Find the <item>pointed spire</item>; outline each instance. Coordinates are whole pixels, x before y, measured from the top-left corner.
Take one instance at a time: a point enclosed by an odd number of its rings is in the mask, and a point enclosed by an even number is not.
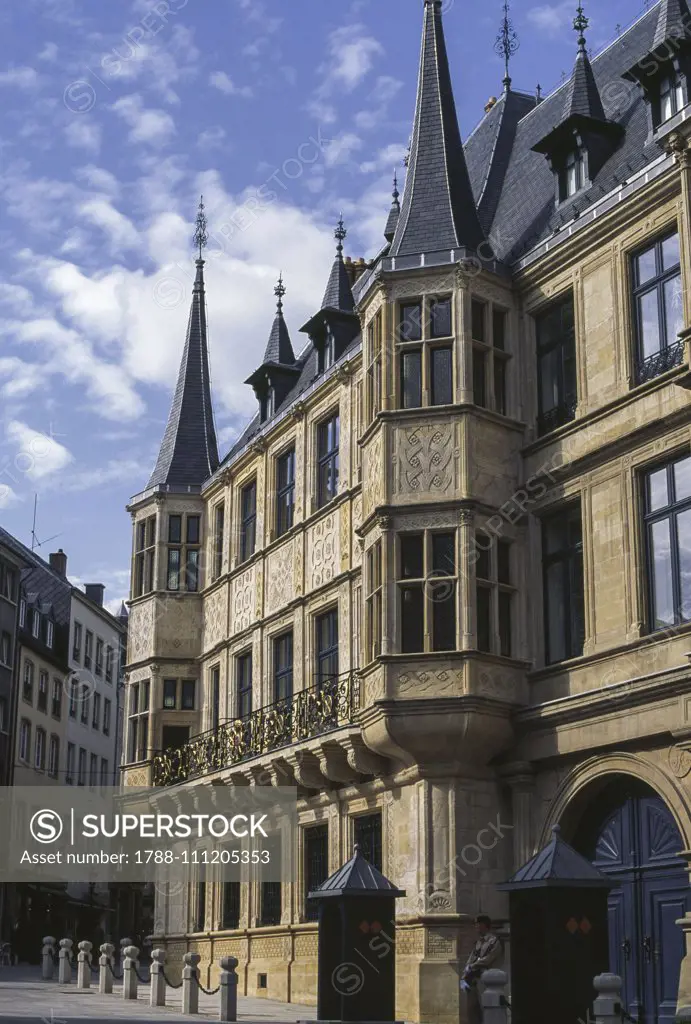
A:
[[[336,255],[322,303],[322,309],[330,309],[352,314],[355,307],[350,281],[343,258],[343,243],[348,234],[341,214],[337,227],[334,233],[337,242]]]
[[[505,0],[503,7],[504,15],[501,29],[495,42],[495,53],[504,59],[505,73],[503,81],[504,89],[507,93],[511,86],[511,79],[509,71],[511,57],[519,50],[520,43],[512,22],[510,18],[510,11],[509,0]]]
[[[602,102],[587,51],[585,34],[590,21],[585,15],[582,4],[579,4],[573,26],[578,35],[578,53],[571,79],[567,90],[562,118],[563,120],[576,115],[602,121],[606,120]]]
[[[657,25],[652,47],[652,52],[670,43],[674,43],[676,51],[680,41],[686,36],[689,14],[688,9],[684,0],[663,0],[660,7]]]
[[[466,164],[457,117],[442,21],[442,0],[425,0],[422,45],[417,99],[412,144],[401,211],[390,255],[397,257],[447,249],[476,248],[483,239]]]
[[[394,237],[400,214],[400,194],[398,190],[398,182],[396,169],[394,169],[394,173],[392,199],[392,203],[384,233],[385,237],[388,242],[392,242]]]
[[[272,365],[293,366],[295,362],[295,356],[287,325],[283,315],[283,300],[286,290],[281,273],[274,291],[277,298],[277,310],[272,329],[264,356],[263,366]]]
[[[204,277],[202,252],[208,241],[203,199],[199,207],[194,238],[194,243],[199,252],[185,344],[176,387],[167,425],[155,467],[147,486],[199,486],[218,468],[219,459],[211,396]]]

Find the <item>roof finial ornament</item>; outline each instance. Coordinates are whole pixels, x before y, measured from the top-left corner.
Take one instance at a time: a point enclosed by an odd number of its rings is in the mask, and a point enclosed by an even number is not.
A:
[[[284,283],[283,284],[282,272],[280,272],[278,282],[274,290],[274,293],[277,298],[277,312],[282,315],[283,307],[283,298],[286,293],[286,289]]]
[[[536,100],[539,104],[542,100],[542,88],[540,84],[538,82],[536,89]]]
[[[505,75],[503,81],[505,91],[509,91],[511,84],[511,78],[509,72],[510,61],[512,56],[516,53],[520,46],[520,42],[510,17],[510,9],[509,0],[504,0],[503,9],[504,15],[501,29],[495,42],[495,53],[504,59],[505,69]]]
[[[203,260],[203,249],[207,246],[209,237],[208,232],[208,225],[205,213],[205,208],[202,195],[200,200],[196,222],[196,229],[194,235],[194,245],[198,247],[199,253],[198,260]]]
[[[338,225],[335,231],[335,237],[337,241],[337,254],[339,258],[342,258],[343,252],[343,242],[347,236],[347,231],[344,225],[343,216],[341,212]]]
[[[578,42],[579,52],[586,54],[586,45],[585,32],[589,25],[589,20],[585,15],[582,3],[579,3],[577,10],[577,16],[574,20],[573,24],[574,30],[578,32],[579,34]]]
[[[399,204],[400,194],[398,188],[398,179],[397,170],[398,169],[394,168],[393,189],[392,196],[395,204]]]

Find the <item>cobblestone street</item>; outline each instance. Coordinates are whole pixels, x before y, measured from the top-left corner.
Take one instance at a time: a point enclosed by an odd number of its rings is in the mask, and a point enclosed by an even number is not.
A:
[[[218,996],[210,997],[200,992],[200,1013],[195,1016],[181,1014],[181,990],[169,991],[167,1007],[153,1008],[148,1005],[148,985],[140,985],[140,996],[136,1002],[123,1000],[121,985],[115,983],[113,995],[99,995],[97,983],[85,991],[78,990],[75,984],[59,985],[56,981],[46,982],[41,979],[39,967],[0,967],[0,1023],[5,1024],[14,1021],[44,1021],[48,1024],[59,1024],[74,1020],[87,1021],[91,1024],[113,1021],[161,1021],[175,1022],[218,1019]],[[285,1004],[270,1000],[239,997],[238,1002],[238,1020],[244,1022],[276,1022],[280,1024],[290,1024],[300,1019],[313,1019],[316,1013],[315,1009],[292,1004]]]

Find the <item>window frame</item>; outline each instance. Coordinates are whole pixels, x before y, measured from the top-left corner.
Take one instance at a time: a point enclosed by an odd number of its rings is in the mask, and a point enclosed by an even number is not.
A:
[[[201,514],[197,512],[169,513],[166,552],[166,591],[174,593],[184,592],[197,593],[200,588],[200,580],[202,531]],[[192,537],[190,527],[196,522],[196,540]]]
[[[52,733],[49,738],[48,757],[47,774],[53,778],[58,778],[59,774],[60,739],[56,734]]]
[[[575,420],[579,393],[578,372],[576,307],[574,291],[570,288],[532,314],[535,327],[536,374],[537,390],[537,431],[540,438],[563,426]],[[566,334],[561,327],[557,339],[541,340],[540,325],[546,323],[548,317],[558,310],[563,310],[567,305],[571,306],[573,325]],[[559,401],[547,410],[543,409],[543,366],[548,367],[547,359],[555,352],[559,352],[559,363],[556,375],[550,379],[555,380]],[[573,381],[568,380],[568,370],[569,360],[573,365]],[[567,388],[572,383],[573,387],[572,391]]]
[[[258,484],[256,477],[244,483],[239,492],[239,543],[238,552],[239,564],[243,564],[253,557],[257,549],[257,518]],[[249,495],[253,495],[253,503],[248,504],[247,499]]]
[[[293,700],[294,688],[294,637],[293,630],[289,629],[272,638],[273,668],[273,704],[289,703]],[[281,652],[284,647],[288,652],[288,657],[284,659]]]
[[[490,540],[487,533],[477,533],[475,540],[476,550],[487,556],[489,575],[481,574],[481,569],[484,559],[479,557],[475,563],[476,607],[476,648],[480,653],[509,658],[516,658],[516,647],[514,597],[517,592],[515,564],[515,545],[510,538],[494,538]],[[481,645],[479,613],[480,606],[479,591],[489,593],[489,643]],[[508,650],[504,645],[502,633],[502,596],[508,598],[509,607]],[[502,549],[507,551],[509,574],[509,581],[501,579],[499,554]]]
[[[427,653],[452,653],[458,651],[460,638],[459,594],[460,577],[459,572],[460,556],[458,527],[452,526],[417,530],[402,530],[396,534],[394,549],[395,559],[395,580],[397,599],[399,637],[397,646],[400,654],[411,655]],[[422,650],[405,649],[405,639],[403,635],[404,612],[403,608],[404,592],[410,590],[422,591],[422,629],[423,645]],[[434,638],[435,622],[435,608],[442,602],[434,599],[434,590],[437,586],[442,588],[451,586],[451,594],[445,600],[453,600],[454,629],[454,647],[436,647]],[[446,574],[434,569],[434,539],[438,536],[453,536],[454,546],[454,574]],[[405,540],[419,538],[422,542],[422,577],[405,576],[403,572],[403,544]]]
[[[134,563],[132,577],[132,595],[133,599],[143,596],[155,590],[155,558],[157,531],[157,513],[138,521],[135,525],[135,544]]]
[[[583,523],[581,502],[579,500],[552,510],[542,518],[542,560],[544,649],[545,665],[552,666],[582,656],[585,639],[585,597]],[[550,650],[550,593],[548,585],[548,569],[554,565],[562,565],[562,597],[564,601],[564,627],[563,646],[566,652],[564,658],[552,658]],[[567,543],[556,551],[548,554],[546,539],[546,528],[553,523],[562,524],[567,534]],[[581,583],[581,601],[580,612],[582,627],[582,642],[579,647],[574,642],[574,628],[577,624],[578,607],[574,605],[576,590],[573,586],[573,574],[575,568]],[[570,527],[570,521],[577,519],[580,527],[580,542],[573,547],[568,544],[568,531]],[[576,555],[580,555],[580,571],[576,563]]]
[[[652,635],[662,631],[668,631],[691,622],[691,615],[687,618],[683,617],[682,577],[678,523],[679,516],[691,510],[691,497],[677,498],[677,488],[674,470],[677,465],[691,459],[687,454],[679,453],[674,457],[654,463],[641,470],[639,483],[641,495],[643,543],[645,558],[645,598],[647,632]],[[652,527],[661,522],[667,522],[670,545],[671,579],[673,622],[656,625],[654,584],[655,576],[651,537]],[[667,504],[653,510],[650,501],[650,477],[664,470],[666,475]]]
[[[335,409],[316,423],[315,436],[316,468],[316,509],[319,510],[325,507],[338,497],[340,489],[340,409]]]
[[[253,653],[251,649],[239,653],[235,658],[236,696],[236,719],[244,721],[251,716],[253,709]],[[245,666],[249,666],[249,672],[244,671]],[[244,707],[246,701],[248,706]]]
[[[508,368],[513,355],[507,348],[508,329],[510,312],[507,308],[476,295],[471,297],[471,319],[473,402],[477,406],[504,416],[508,415],[509,401],[507,386],[509,377]],[[478,308],[482,310],[482,337],[476,337],[475,312]],[[497,317],[503,317],[502,345],[498,345]],[[480,364],[483,368],[481,389],[483,394],[478,394],[479,389],[475,371]],[[502,373],[501,394],[499,394],[498,371],[500,367]]]
[[[139,763],[147,760],[150,740],[151,679],[144,679],[130,684],[130,689],[128,707],[128,726],[127,741],[128,763]]]
[[[43,669],[39,669],[36,708],[40,712],[47,714],[48,708],[48,694],[50,678],[49,672]]]
[[[104,697],[103,716],[102,732],[104,736],[109,736],[110,734],[112,707],[112,703],[110,698]]]
[[[383,543],[380,536],[366,551],[365,596],[365,631],[366,663],[369,664],[381,656],[383,644],[383,599],[384,583],[383,560]]]
[[[47,734],[45,729],[41,726],[36,726],[35,733],[34,751],[33,766],[35,771],[45,772],[46,764]]]
[[[677,335],[670,339],[664,288],[671,282],[678,278],[680,290],[683,286],[681,252],[681,240],[679,226],[676,222],[667,229],[649,238],[645,244],[637,246],[629,255],[630,292],[635,341],[634,350],[634,386],[649,381],[683,362],[683,344]],[[641,312],[641,300],[646,296],[654,293],[656,298],[658,321],[658,350],[646,356],[644,351],[643,324]],[[653,250],[656,265],[655,276],[641,283],[639,276],[639,259]],[[679,263],[665,270],[663,260],[664,244],[674,237],[678,239]],[[682,328],[683,324],[683,301],[682,297]]]
[[[416,299],[408,299],[398,302],[396,311],[397,323],[395,350],[395,407],[402,410],[445,407],[455,404],[456,396],[455,366],[456,362],[454,320],[456,307],[453,293],[445,294],[428,294]],[[448,384],[450,388],[450,401],[435,401],[435,375],[434,354],[437,350],[450,353],[450,367]],[[406,401],[405,370],[405,359],[410,356],[419,356],[419,404]],[[433,308],[448,302],[450,304],[449,323],[451,334],[435,334],[433,327]],[[412,333],[407,329],[404,311],[409,309],[420,309],[420,330]],[[441,380],[437,385],[437,390],[441,390]]]
[[[225,517],[226,503],[224,498],[222,501],[216,503],[213,507],[214,522],[213,543],[213,555],[212,562],[213,568],[212,581],[216,581],[222,575],[225,531]]]
[[[32,725],[29,719],[23,717],[20,721],[18,740],[18,756],[19,760],[26,764],[30,764],[31,750],[31,739]]]
[[[321,611],[313,616],[314,640],[314,682],[318,688],[336,682],[339,676],[340,662],[339,627],[339,608],[337,603],[328,608]],[[321,635],[321,624],[328,622],[329,626],[330,643],[325,647],[320,646]],[[335,663],[336,671],[323,671],[323,666]]]
[[[27,703],[33,706],[34,681],[35,673],[35,667],[32,659],[25,659],[22,680],[22,700]]]
[[[295,521],[296,462],[296,445],[292,445],[275,457],[275,478],[276,496],[275,519],[275,534],[277,539],[283,537],[293,528]],[[285,463],[288,468],[288,472],[286,476],[286,483],[281,484],[281,466]],[[285,514],[285,522],[282,516],[282,510]]]

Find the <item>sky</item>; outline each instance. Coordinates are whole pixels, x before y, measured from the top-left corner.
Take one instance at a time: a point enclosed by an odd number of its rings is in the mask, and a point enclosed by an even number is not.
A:
[[[145,487],[163,434],[184,340],[193,278],[192,234],[199,196],[203,193],[211,233],[206,272],[213,398],[222,454],[256,410],[252,390],[242,383],[261,361],[275,311],[273,289],[280,270],[286,283],[285,312],[296,352],[305,345],[298,329],[319,307],[334,253],[333,229],[342,210],[348,230],[346,254],[371,258],[382,245],[394,167],[402,184],[406,149],[412,128],[423,6],[420,0],[180,0],[5,0],[0,11],[0,524],[30,546],[36,501],[36,551],[43,556],[62,546],[73,583],[103,582],[111,609],[127,596],[131,534],[127,500]],[[493,48],[502,17],[502,1],[445,0],[445,29],[462,134],[466,137],[480,121],[487,98],[500,92],[504,69]],[[511,68],[514,88],[548,94],[570,73],[576,53],[575,2],[551,4],[514,0],[510,13],[520,44]],[[644,11],[639,0],[585,0],[589,48],[596,54]]]

